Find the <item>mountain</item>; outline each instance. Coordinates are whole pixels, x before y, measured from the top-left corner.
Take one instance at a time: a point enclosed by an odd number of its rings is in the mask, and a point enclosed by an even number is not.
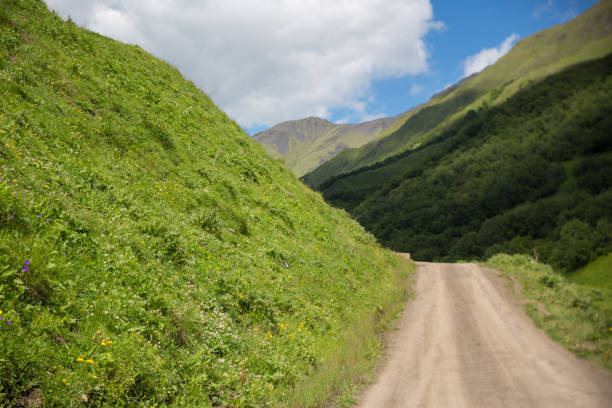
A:
[[[346,148],[358,147],[379,137],[383,136],[385,130],[402,118],[403,114],[395,117],[383,118],[357,124],[334,124],[324,119],[314,117],[310,117],[298,120],[283,122],[253,136],[254,140],[258,142],[274,157],[283,159],[287,167],[293,171],[297,176],[301,176],[319,166]]]
[[[451,126],[418,147],[375,164],[328,180],[320,186],[327,202],[346,209],[381,240],[393,249],[412,252],[414,259],[452,261],[464,259],[483,259],[497,253],[529,253],[563,271],[573,271],[599,256],[612,253],[612,99],[612,53],[603,58],[580,63],[525,87],[499,105],[470,111]]]
[[[63,21],[38,0],[1,0],[0,19],[0,406],[48,407],[105,406],[145,407],[296,406],[323,406],[328,398],[340,394],[370,366],[380,344],[376,332],[402,301],[406,285],[401,284],[411,266],[377,244],[374,238],[342,211],[330,207],[257,144],[178,71],[135,46],[120,43]]]
[[[306,183],[316,188],[326,180],[337,175],[350,172],[365,166],[369,166],[427,142],[465,116],[469,111],[498,105],[530,84],[574,64],[603,56],[610,52],[612,40],[612,1],[606,0],[597,4],[577,18],[567,23],[558,25],[521,40],[504,56],[481,72],[463,80],[437,95],[406,117],[397,131],[355,149],[346,149],[330,160],[303,177]]]

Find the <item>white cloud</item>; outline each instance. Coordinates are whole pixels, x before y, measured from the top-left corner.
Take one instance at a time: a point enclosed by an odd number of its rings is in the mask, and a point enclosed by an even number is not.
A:
[[[555,6],[553,0],[546,0],[546,2],[540,4],[535,7],[532,13],[532,17],[537,19],[541,17],[541,16],[554,11],[555,10]]]
[[[408,93],[412,96],[416,96],[423,92],[425,89],[424,87],[418,84],[413,84],[410,89]]]
[[[488,66],[494,63],[511,49],[519,37],[517,34],[513,34],[508,37],[497,47],[485,49],[481,50],[479,53],[469,57],[463,62],[463,71],[464,69],[463,77],[466,77],[481,71]]]
[[[423,37],[431,30],[439,29],[444,25],[433,20],[431,0],[258,0],[45,0],[51,9],[85,27],[128,43],[135,43],[176,66],[243,126],[250,127],[259,124],[271,125],[282,121],[313,115],[326,117],[334,109],[346,109],[363,112],[367,103],[369,87],[373,80],[410,75],[426,72],[428,53]]]
[[[538,19],[546,15],[557,19],[559,23],[564,23],[578,16],[578,12],[576,9],[576,0],[568,0],[559,2],[558,0],[546,0],[546,1],[537,5],[532,12],[532,18]]]

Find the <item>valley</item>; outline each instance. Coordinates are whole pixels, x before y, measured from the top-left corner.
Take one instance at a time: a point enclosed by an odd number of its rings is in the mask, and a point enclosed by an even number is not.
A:
[[[494,64],[403,113],[358,124],[340,124],[314,117],[283,122],[250,138],[243,128],[179,70],[136,45],[120,42],[61,18],[42,0],[0,0],[0,407],[302,407],[491,406],[610,406],[612,402],[612,257],[612,0],[603,1],[573,20],[525,38]],[[103,14],[122,17],[120,9]]]

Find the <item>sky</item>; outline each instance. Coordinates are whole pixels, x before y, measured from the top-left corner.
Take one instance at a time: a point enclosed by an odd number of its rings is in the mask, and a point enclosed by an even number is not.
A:
[[[399,114],[427,100],[445,88],[493,63],[521,39],[551,26],[568,21],[592,6],[596,0],[396,0],[45,0],[50,9],[86,28],[127,43],[136,44],[176,67],[206,93],[250,134],[265,129],[283,121],[312,116],[322,117],[336,123],[353,123]]]

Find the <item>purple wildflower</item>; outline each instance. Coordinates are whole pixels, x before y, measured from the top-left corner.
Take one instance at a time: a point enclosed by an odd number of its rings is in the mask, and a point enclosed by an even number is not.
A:
[[[22,268],[22,272],[26,272],[30,270],[29,267],[25,266]]]
[[[36,217],[41,218],[41,215],[39,214],[36,215],[38,216]]]
[[[4,317],[0,316],[0,321],[4,319],[2,318]]]
[[[8,218],[11,219],[13,219],[15,217],[11,214],[9,214]]]
[[[30,261],[29,260],[25,260],[24,263],[26,265],[30,265]]]
[[[7,321],[7,325],[11,325],[12,323],[12,321]]]

